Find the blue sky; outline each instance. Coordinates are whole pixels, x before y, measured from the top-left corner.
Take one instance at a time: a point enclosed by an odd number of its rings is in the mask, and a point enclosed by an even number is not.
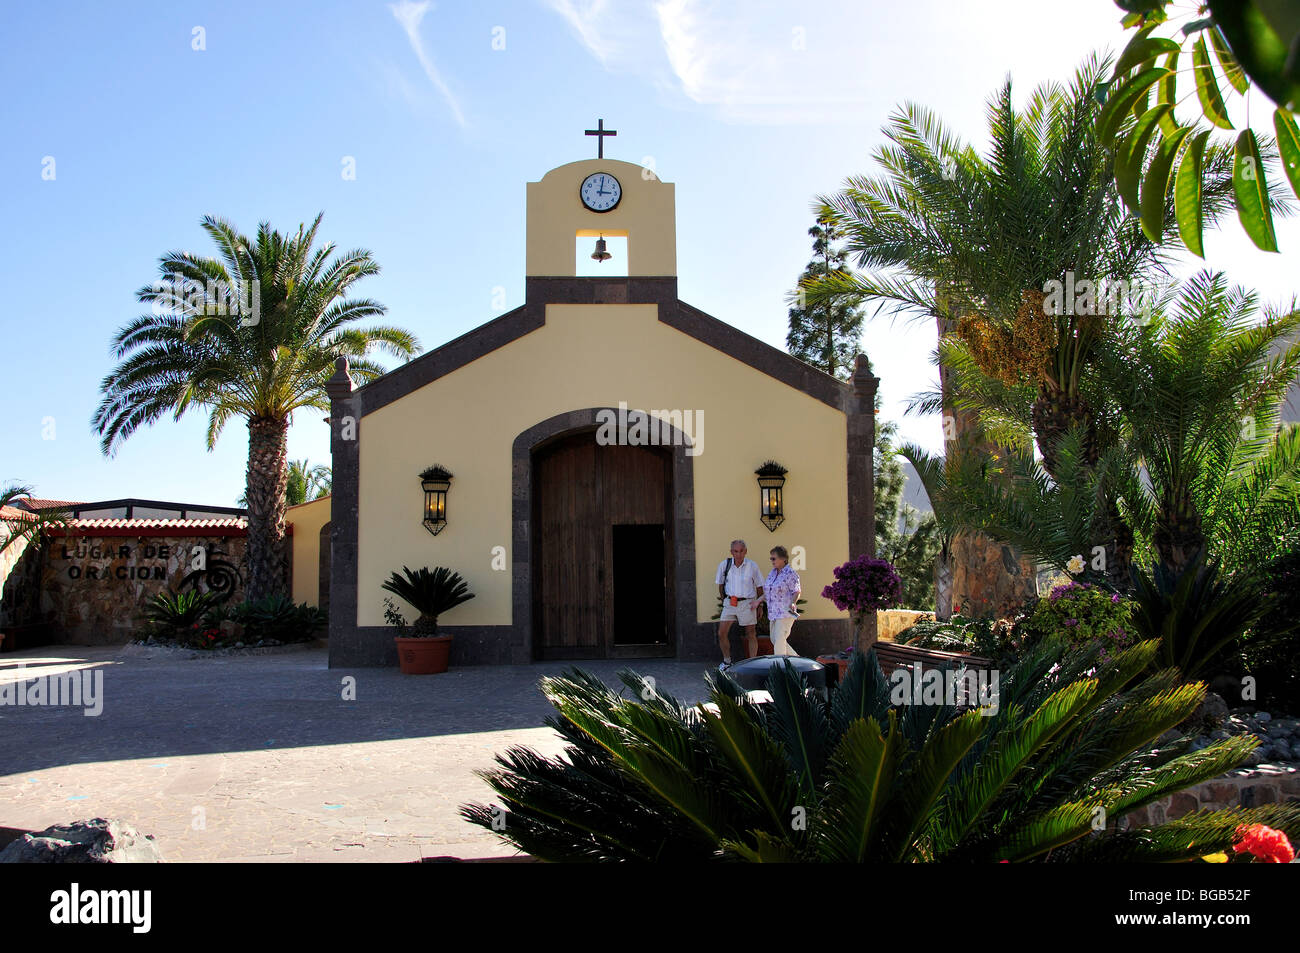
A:
[[[579,0],[492,2],[67,2],[9,5],[0,42],[0,218],[0,267],[7,298],[1,325],[7,347],[0,379],[0,483],[26,481],[44,497],[88,500],[130,496],[230,505],[242,492],[247,429],[232,423],[213,454],[204,449],[205,416],[194,415],[139,431],[109,460],[89,427],[114,330],[141,312],[133,293],[154,278],[158,255],[173,249],[211,252],[198,224],[205,213],[227,217],[250,234],[263,219],[286,231],[324,211],[321,235],[343,247],[369,247],[384,270],[358,290],[389,305],[389,321],[413,330],[428,350],[485,321],[523,301],[524,185],[557,165],[595,153],[583,131],[601,117],[618,132],[606,155],[654,165],[662,179],[676,183],[680,293],[685,300],[780,348],[784,343],[787,293],[809,257],[810,202],[852,174],[872,171],[868,156],[889,113],[905,99],[931,106],[960,134],[982,146],[984,101],[1009,72],[1021,95],[1043,80],[1066,80],[1090,50],[1123,45],[1118,9],[1108,0],[916,0],[910,3]],[[938,448],[938,420],[901,416],[907,396],[929,385],[932,328],[884,321],[869,325],[863,343],[881,376],[886,416],[900,420],[904,437]],[[1284,255],[1256,253],[1234,224],[1206,241],[1210,262],[1275,301],[1294,293],[1300,226],[1290,220],[1278,228]],[[327,429],[317,413],[294,420],[289,455],[328,464]],[[348,156],[355,161],[355,179],[342,176]]]

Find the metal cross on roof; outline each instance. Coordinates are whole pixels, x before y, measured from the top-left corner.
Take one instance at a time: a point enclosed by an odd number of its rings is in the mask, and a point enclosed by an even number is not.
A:
[[[616,136],[617,132],[613,130],[604,130],[603,123],[603,118],[598,121],[598,127],[594,130],[585,130],[585,136],[598,136],[598,158],[603,159],[603,138],[606,136]]]

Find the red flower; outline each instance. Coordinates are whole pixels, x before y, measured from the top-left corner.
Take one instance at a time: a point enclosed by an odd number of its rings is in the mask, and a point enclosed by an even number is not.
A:
[[[1242,825],[1237,830],[1238,841],[1232,846],[1235,853],[1248,852],[1259,860],[1272,863],[1291,863],[1295,858],[1295,852],[1285,833],[1262,824]]]

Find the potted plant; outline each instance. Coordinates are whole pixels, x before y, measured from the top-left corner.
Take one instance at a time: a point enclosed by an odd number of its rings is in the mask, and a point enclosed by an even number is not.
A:
[[[395,638],[401,671],[406,674],[424,674],[439,673],[447,671],[452,637],[438,635],[437,622],[439,615],[473,598],[466,581],[457,573],[444,567],[424,568],[415,571],[403,566],[404,577],[395,572],[382,586],[384,590],[395,594],[420,613],[408,632],[405,622],[390,599],[385,600],[387,621],[397,626],[399,633]]]
[[[867,652],[876,640],[876,612],[896,607],[902,603],[902,581],[888,560],[874,558],[864,554],[834,569],[835,582],[823,588],[822,596],[832,601],[838,610],[849,610],[855,632],[855,646],[858,651]]]

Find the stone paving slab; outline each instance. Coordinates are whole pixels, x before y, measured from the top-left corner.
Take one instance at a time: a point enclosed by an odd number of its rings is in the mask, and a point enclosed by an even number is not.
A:
[[[328,669],[325,649],[271,655],[187,659],[108,647],[57,646],[0,655],[0,685],[68,672],[102,672],[103,713],[87,718],[80,708],[0,705],[0,827],[32,829],[98,816],[123,818],[154,839],[167,861],[395,862],[450,855],[465,858],[504,857],[514,852],[491,834],[462,820],[456,810],[467,801],[491,802],[491,790],[473,771],[493,766],[493,754],[518,743],[552,755],[563,747],[558,736],[542,722],[553,711],[535,687],[542,676],[567,670],[573,663],[469,667],[434,676],[403,676],[395,669]],[[656,678],[661,689],[693,703],[706,695],[705,664],[658,660],[579,662],[613,687],[618,669],[630,667]],[[345,678],[354,677],[355,700],[344,700]]]

